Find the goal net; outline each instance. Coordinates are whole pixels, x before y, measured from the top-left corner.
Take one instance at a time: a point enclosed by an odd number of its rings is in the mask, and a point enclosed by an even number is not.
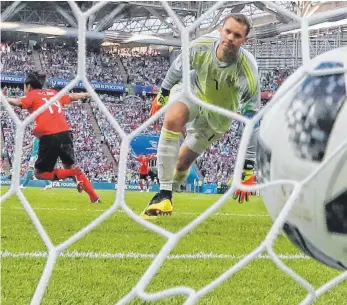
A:
[[[188,27],[184,26],[167,2],[162,1],[162,5],[174,22],[179,32],[182,45],[183,69],[183,90],[177,99],[188,99],[200,106],[245,124],[239,148],[232,184],[229,190],[204,212],[186,226],[175,233],[169,231],[153,223],[141,219],[127,204],[125,200],[125,179],[127,159],[129,152],[129,144],[135,136],[159,119],[170,105],[167,105],[133,132],[127,134],[107,109],[87,79],[86,72],[86,23],[88,16],[96,12],[104,6],[106,2],[99,2],[87,11],[83,13],[74,1],[69,3],[78,21],[78,73],[74,79],[45,105],[22,121],[18,117],[1,92],[1,100],[3,105],[15,122],[16,126],[15,155],[11,187],[1,198],[1,203],[5,202],[11,195],[16,195],[19,199],[48,250],[49,254],[39,282],[31,301],[31,305],[40,304],[51,277],[58,255],[98,226],[109,217],[118,210],[122,210],[134,221],[146,228],[166,238],[167,241],[138,282],[129,293],[119,300],[114,300],[119,304],[126,304],[137,297],[145,301],[153,301],[176,295],[186,295],[185,304],[196,304],[199,300],[263,253],[266,252],[277,266],[307,290],[307,297],[302,301],[302,305],[310,304],[318,297],[339,283],[347,278],[347,272],[342,273],[322,286],[316,289],[307,281],[285,265],[273,249],[273,245],[282,228],[288,214],[292,208],[301,189],[302,182],[282,180],[254,186],[245,186],[241,184],[242,168],[246,152],[247,145],[253,131],[253,127],[262,117],[278,100],[281,95],[298,83],[300,79],[290,79],[279,89],[274,97],[257,115],[250,119],[215,106],[205,103],[194,96],[190,90],[189,65],[189,34],[197,28],[204,18],[222,6],[224,2],[217,2],[205,13],[197,18],[195,22]],[[53,103],[71,90],[81,80],[100,110],[106,117],[121,139],[120,159],[118,169],[118,186],[115,200],[111,207],[81,230],[60,244],[53,244],[31,205],[19,188],[20,180],[20,172],[24,133],[26,126]],[[263,242],[249,254],[245,256],[210,283],[198,290],[187,287],[177,287],[154,293],[147,293],[146,289],[151,280],[165,261],[167,257],[181,239],[207,219],[211,214],[218,210],[237,189],[248,191],[257,191],[270,186],[279,186],[284,184],[293,186],[293,191],[285,206],[272,226]],[[271,2],[267,2],[267,6],[275,12],[282,14],[301,26],[302,51],[304,70],[305,75],[316,73],[311,65],[309,45],[309,25],[318,20],[324,20],[325,13],[319,13],[309,17],[301,17]],[[328,69],[323,73],[331,73]],[[334,17],[330,12],[328,17]]]

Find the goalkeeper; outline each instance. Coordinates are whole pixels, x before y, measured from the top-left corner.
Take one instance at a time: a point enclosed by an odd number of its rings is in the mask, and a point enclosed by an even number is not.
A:
[[[191,90],[198,98],[207,103],[227,109],[234,112],[240,110],[243,115],[251,117],[260,109],[260,91],[258,79],[258,69],[254,56],[240,46],[246,42],[250,29],[248,18],[241,14],[226,16],[219,31],[221,37],[214,37],[210,34],[202,36],[193,42],[190,47],[190,66]],[[170,106],[166,112],[157,151],[158,163],[158,175],[160,183],[160,190],[150,201],[142,214],[142,218],[172,213],[172,191],[186,180],[191,165],[212,143],[220,139],[230,126],[231,119],[203,108],[186,99]],[[161,90],[156,99],[153,100],[151,112],[152,115],[171,99],[175,99],[182,89],[181,83],[182,73],[182,54],[180,54],[171,65],[162,84]],[[255,136],[253,136],[247,151],[244,169],[253,169],[255,160]],[[179,148],[179,135],[186,126],[187,136],[183,144]]]

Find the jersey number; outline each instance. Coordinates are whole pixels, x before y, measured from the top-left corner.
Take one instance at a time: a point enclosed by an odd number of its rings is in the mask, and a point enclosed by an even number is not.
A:
[[[219,89],[218,82],[215,78],[214,80],[216,83],[216,90],[218,90]]]
[[[59,101],[54,101],[56,102],[52,102],[54,103],[48,107],[50,114],[54,114],[54,111],[52,106],[56,106],[57,108],[57,112],[60,113],[61,113],[62,109],[61,105]],[[43,97],[42,100],[46,103],[50,102],[49,101],[48,99]]]

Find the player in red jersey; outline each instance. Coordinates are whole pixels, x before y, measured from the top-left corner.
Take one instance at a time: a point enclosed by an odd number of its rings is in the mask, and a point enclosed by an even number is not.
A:
[[[137,157],[136,158],[137,161],[140,162],[140,166],[139,170],[140,178],[139,185],[140,183],[141,192],[143,192],[144,191],[143,186],[143,182],[146,181],[146,188],[148,193],[149,191],[149,180],[147,179],[149,174],[149,161],[155,158],[155,157],[154,153],[153,155],[141,155]]]
[[[78,192],[85,190],[88,194],[92,203],[97,203],[101,202],[88,178],[75,163],[72,133],[68,124],[64,113],[63,106],[77,100],[84,99],[89,97],[89,93],[73,93],[63,96],[35,118],[35,126],[33,131],[33,135],[40,139],[39,146],[38,157],[35,163],[35,168],[34,173],[37,179],[46,180],[54,180],[65,179],[69,177],[76,179]],[[50,99],[58,93],[55,89],[42,89],[47,75],[36,72],[30,72],[27,76],[24,83],[24,89],[26,96],[18,98],[7,98],[8,102],[12,105],[27,109],[31,113],[35,111],[43,105],[49,102]],[[58,168],[54,168],[59,157],[63,163],[64,169]]]

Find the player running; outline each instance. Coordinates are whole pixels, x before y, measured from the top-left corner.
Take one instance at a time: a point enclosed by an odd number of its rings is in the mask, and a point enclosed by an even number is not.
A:
[[[89,93],[72,93],[64,96],[55,102],[35,118],[35,126],[33,131],[33,135],[40,139],[39,144],[38,157],[35,163],[35,167],[34,174],[37,179],[46,180],[57,180],[69,178],[76,179],[78,192],[85,190],[88,194],[92,203],[99,203],[100,200],[87,177],[75,163],[72,133],[68,124],[64,113],[63,106],[77,100],[84,99],[89,97]],[[24,83],[24,90],[27,95],[19,98],[7,98],[8,102],[12,105],[27,109],[31,113],[35,111],[43,105],[49,102],[50,99],[58,93],[53,89],[42,89],[46,76],[37,72],[30,72],[27,76]],[[63,164],[63,169],[54,167],[59,157]]]
[[[32,149],[28,167],[26,174],[25,180],[23,184],[19,186],[23,189],[28,185],[29,181],[33,179],[34,173],[34,166],[38,156],[39,144],[39,139],[35,137],[34,137],[32,142],[30,145]],[[45,184],[44,190],[50,189],[52,188],[52,184],[50,181],[46,180],[44,180]]]
[[[140,178],[139,182],[141,190],[142,193],[144,190],[144,182],[146,182],[146,189],[148,193],[149,191],[149,182],[148,178],[149,174],[149,161],[155,158],[156,157],[153,153],[153,155],[141,155],[137,157],[136,158],[137,161],[140,162],[140,166],[139,170]]]
[[[241,14],[234,14],[226,17],[219,31],[221,37],[214,37],[210,35],[203,36],[192,42],[190,47],[191,83],[191,90],[198,98],[207,103],[227,109],[234,112],[241,108],[241,114],[251,117],[260,109],[260,89],[258,79],[258,68],[253,55],[241,47],[247,40],[250,29],[250,24],[247,18]],[[148,218],[152,216],[173,213],[172,196],[173,184],[178,185],[182,184],[188,176],[189,168],[199,155],[205,151],[212,143],[220,139],[230,126],[231,120],[224,116],[208,110],[184,99],[170,106],[166,112],[158,146],[158,173],[160,184],[160,192],[154,196],[147,206],[141,217]],[[175,100],[182,89],[181,81],[182,77],[182,53],[173,62],[162,84],[161,90],[152,104],[152,115],[171,99]],[[255,159],[255,136],[252,136],[244,164],[244,170],[253,170]],[[187,136],[183,144],[179,148],[179,139],[180,133],[185,125],[187,130]]]

